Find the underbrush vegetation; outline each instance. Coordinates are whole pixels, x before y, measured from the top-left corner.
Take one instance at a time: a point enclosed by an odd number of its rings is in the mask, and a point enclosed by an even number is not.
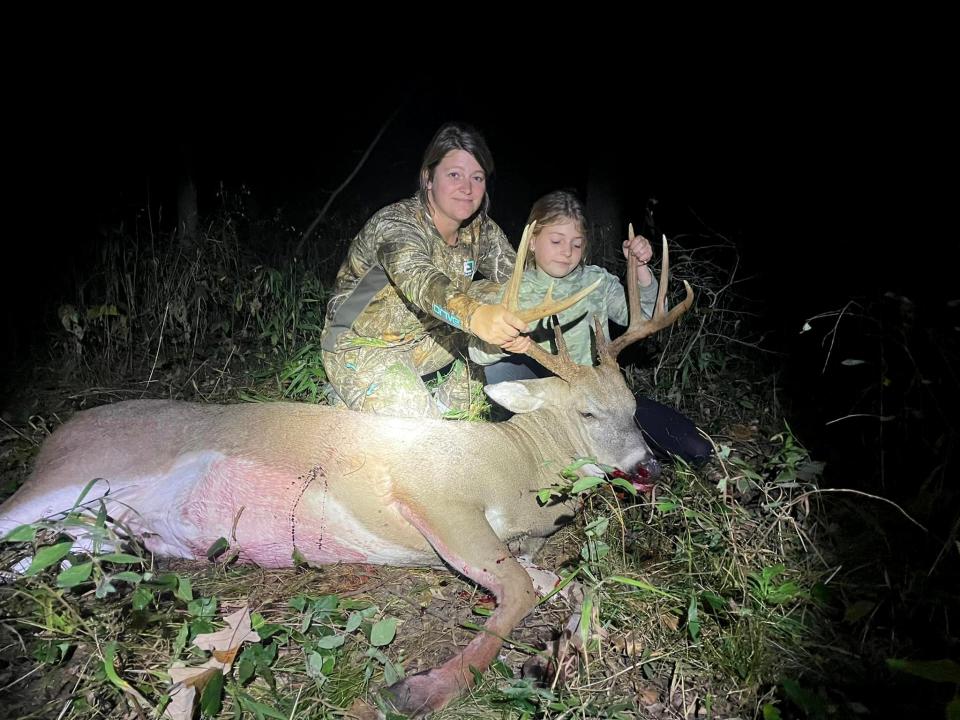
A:
[[[943,713],[960,683],[960,670],[950,659],[957,562],[956,490],[945,481],[955,464],[952,417],[933,417],[918,366],[902,377],[911,394],[903,406],[861,409],[885,418],[893,412],[904,434],[919,404],[939,462],[927,469],[926,485],[936,485],[947,506],[922,505],[920,488],[885,494],[867,478],[824,488],[825,460],[808,452],[791,416],[798,402],[783,399],[782,357],[766,350],[739,289],[736,248],[723,238],[676,237],[671,248],[673,289],[685,278],[694,286],[698,301],[681,322],[619,358],[635,391],[675,407],[697,422],[714,444],[715,458],[702,469],[669,462],[651,490],[638,491],[611,467],[606,478],[579,479],[574,461],[541,496],[576,498],[584,507],[576,522],[551,538],[540,561],[578,591],[546,599],[509,638],[499,659],[474,690],[436,718],[827,718],[865,715],[875,701],[864,675],[878,674],[924,693],[924,705]],[[485,590],[446,571],[354,566],[269,570],[237,564],[228,537],[210,549],[206,564],[156,559],[98,506],[81,497],[67,515],[22,528],[0,545],[0,570],[18,565],[25,574],[0,586],[0,704],[10,718],[194,718],[180,691],[192,687],[200,716],[214,718],[340,718],[359,699],[378,704],[378,688],[449,657],[451,646],[470,640],[492,608]],[[57,328],[26,387],[45,385],[46,395],[21,412],[11,404],[0,464],[3,498],[25,479],[34,450],[72,411],[119,399],[159,397],[211,402],[325,401],[319,336],[332,276],[355,228],[321,227],[302,257],[292,254],[298,237],[277,217],[254,223],[243,214],[242,197],[226,197],[199,240],[189,244],[142,229],[111,232],[71,297],[61,298]],[[910,526],[930,563],[915,571],[902,547],[888,553],[889,523]],[[912,622],[928,622],[941,639],[919,644],[896,623],[908,607]],[[858,403],[878,402],[889,373],[858,379]],[[937,370],[953,382],[956,339],[930,339],[943,358]],[[487,419],[490,406],[480,397],[451,422]],[[79,526],[93,539],[82,552],[69,539]],[[807,338],[845,331],[813,322]],[[210,637],[225,627],[231,639],[219,648]],[[848,551],[857,540],[874,545],[856,557]],[[912,348],[916,340],[899,334],[900,347]]]

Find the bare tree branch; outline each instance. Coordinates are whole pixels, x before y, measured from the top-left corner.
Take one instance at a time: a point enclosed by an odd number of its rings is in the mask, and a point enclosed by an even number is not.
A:
[[[398,113],[402,106],[401,104],[394,110],[381,127],[352,171],[344,181],[334,190],[321,210],[302,235],[295,249],[295,255],[299,256],[305,243],[309,239],[319,223],[323,220],[329,208],[337,196],[351,181],[359,171],[384,133]]]

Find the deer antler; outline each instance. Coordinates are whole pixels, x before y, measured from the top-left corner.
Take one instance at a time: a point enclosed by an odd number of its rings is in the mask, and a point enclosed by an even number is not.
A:
[[[602,362],[616,362],[616,358],[623,349],[634,342],[671,325],[692,306],[694,295],[688,282],[684,280],[686,295],[683,301],[668,312],[666,310],[666,293],[668,284],[669,258],[667,239],[663,234],[663,255],[658,294],[653,315],[649,320],[643,319],[636,278],[638,262],[635,256],[631,252],[628,261],[627,279],[629,314],[629,325],[625,333],[607,345],[603,331],[596,332],[598,353]],[[635,236],[631,224],[628,231],[629,239],[633,240]]]
[[[553,283],[551,283],[542,302],[533,307],[525,309],[519,309],[519,291],[529,246],[529,241],[537,222],[533,222],[525,227],[517,254],[517,262],[504,294],[504,303],[508,309],[525,322],[529,323],[561,312],[575,304],[599,286],[602,280],[597,280],[591,285],[562,300],[556,300],[552,298]]]
[[[527,323],[560,313],[578,302],[599,286],[601,279],[562,300],[554,300],[552,296],[553,283],[549,286],[543,301],[534,307],[520,310],[519,305],[519,291],[530,240],[536,225],[535,221],[525,227],[517,254],[517,259],[514,270],[505,290],[503,302],[509,310]],[[578,367],[570,357],[558,325],[554,330],[559,355],[554,355],[544,350],[535,343],[531,342],[526,354],[560,378],[569,379]]]

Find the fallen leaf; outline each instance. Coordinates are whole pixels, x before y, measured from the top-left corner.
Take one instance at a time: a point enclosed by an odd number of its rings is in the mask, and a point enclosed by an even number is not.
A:
[[[260,637],[251,627],[251,620],[248,608],[244,607],[223,619],[229,626],[216,632],[200,634],[194,639],[194,645],[203,650],[221,651],[239,648],[243,642],[259,642]]]
[[[622,636],[614,639],[612,643],[613,648],[622,654],[631,657],[636,657],[642,654],[644,648],[643,647],[641,639],[637,637],[632,631],[629,635]]]
[[[171,702],[165,709],[162,717],[172,720],[192,720],[194,713],[194,706],[198,691],[202,691],[208,682],[219,672],[223,672],[223,665],[214,659],[209,659],[204,665],[191,667],[177,666],[171,667],[168,671],[174,683],[170,691]]]
[[[202,691],[209,681],[219,673],[224,674],[229,671],[243,642],[258,642],[261,638],[252,628],[248,608],[244,607],[223,619],[229,626],[214,633],[199,634],[193,642],[198,648],[211,651],[212,655],[203,665],[188,667],[177,665],[169,668],[168,672],[173,683],[170,693],[171,701],[164,711],[163,717],[173,720],[192,720],[198,690]]]
[[[377,720],[383,717],[375,708],[361,698],[357,698],[347,711],[345,717],[357,720]]]
[[[209,660],[201,666],[187,667],[183,666],[171,667],[168,672],[175,684],[180,684],[186,687],[192,687],[202,689],[212,676],[218,671],[222,671],[222,665],[214,660]]]
[[[214,658],[228,668],[231,666],[239,650],[239,645],[238,647],[234,647],[227,650],[212,650],[213,659]]]
[[[638,706],[649,706],[659,701],[660,691],[658,687],[651,683],[645,682],[641,682],[636,685],[637,699]]]
[[[170,702],[165,709],[162,717],[172,720],[192,720],[193,714],[193,709],[197,692],[195,687],[183,685],[175,685],[170,692]]]
[[[675,631],[679,628],[679,619],[676,615],[670,614],[661,614],[661,620],[665,626],[667,626],[670,630]]]

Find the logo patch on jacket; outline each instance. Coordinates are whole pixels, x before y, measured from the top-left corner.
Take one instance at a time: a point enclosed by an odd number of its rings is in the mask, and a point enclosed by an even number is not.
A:
[[[462,322],[460,318],[446,309],[437,304],[434,304],[432,309],[436,316],[441,319],[459,329],[462,329]]]
[[[475,268],[475,261],[472,259],[468,259],[463,261],[463,270],[464,276],[470,277],[474,274]]]

